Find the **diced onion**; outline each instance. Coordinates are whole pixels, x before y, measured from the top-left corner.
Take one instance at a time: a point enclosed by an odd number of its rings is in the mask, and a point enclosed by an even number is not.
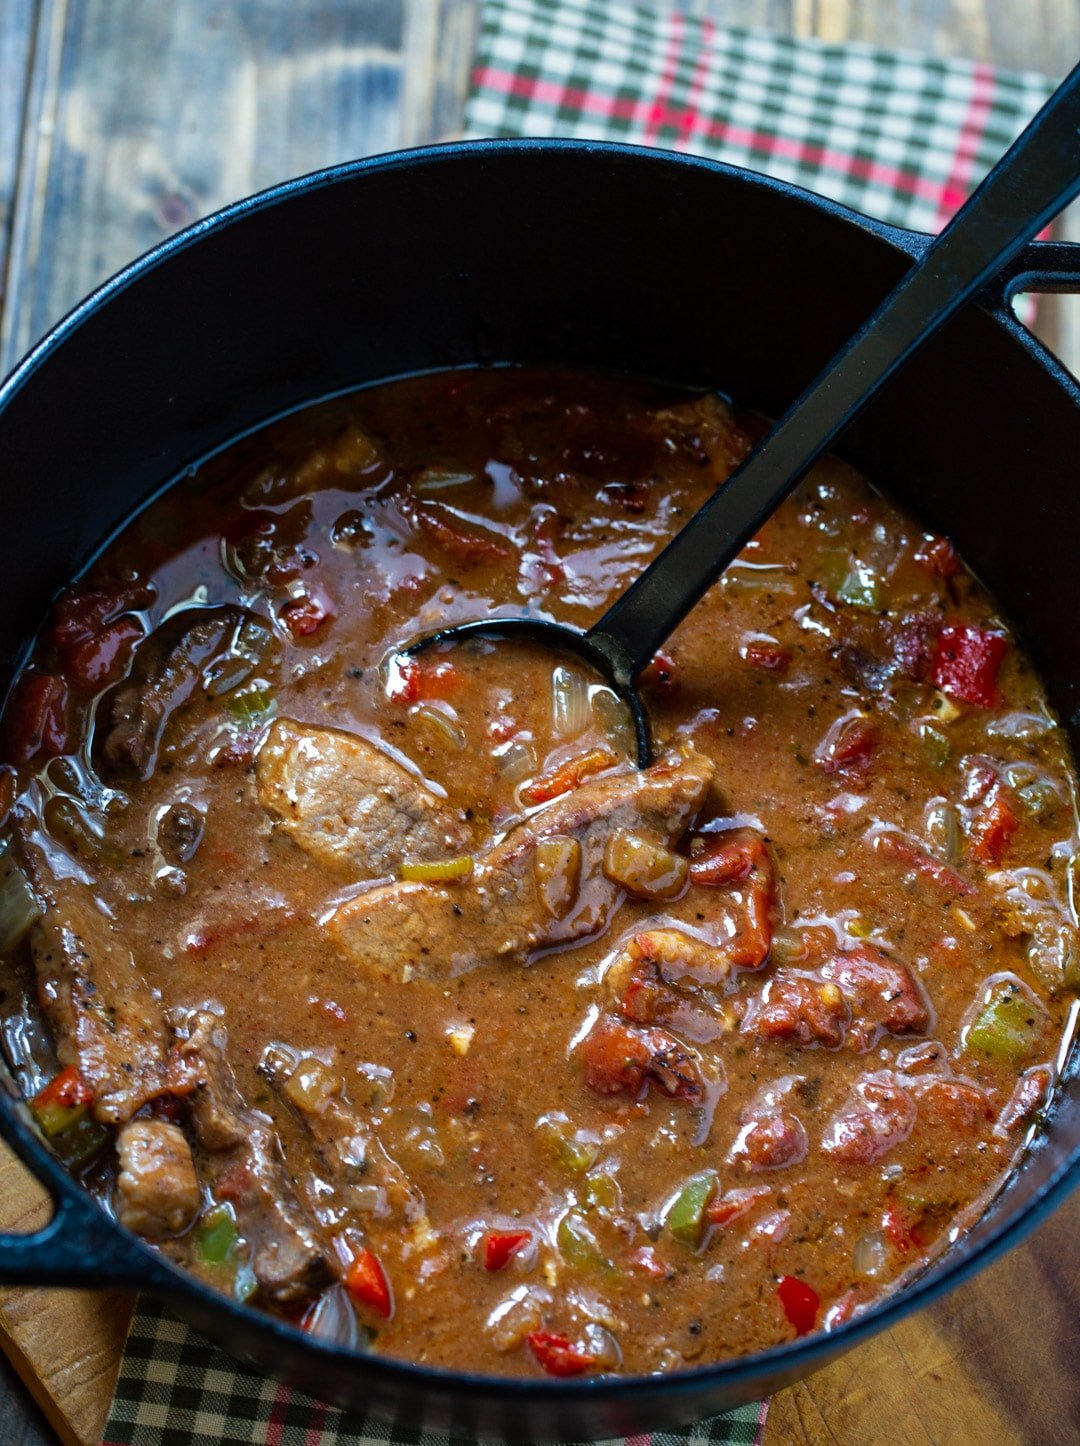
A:
[[[993,737],[1030,741],[1043,737],[1057,727],[1053,720],[1034,712],[1014,711],[991,721],[986,726],[986,733]]]
[[[552,708],[554,732],[561,736],[573,736],[582,733],[589,724],[590,711],[587,685],[583,676],[559,665],[554,670],[552,676]]]
[[[27,878],[10,847],[6,846],[0,856],[0,953],[5,953],[19,944],[41,916],[41,910],[30,888]]]
[[[959,818],[955,806],[941,798],[931,801],[927,806],[925,814],[925,830],[926,836],[935,852],[948,863],[954,863],[960,855],[961,833]]]
[[[466,746],[466,738],[464,732],[450,712],[445,711],[434,704],[425,703],[417,706],[412,710],[412,717],[420,723],[444,746],[456,751],[463,751]]]
[[[591,707],[597,723],[611,745],[619,752],[628,754],[634,751],[635,737],[633,723],[628,706],[616,694],[606,687],[594,687],[591,691]]]
[[[284,1091],[294,1105],[304,1113],[318,1114],[324,1111],[330,1099],[342,1090],[342,1081],[326,1063],[315,1056],[306,1056],[300,1060],[296,1068],[284,1086]]]
[[[470,855],[437,862],[402,864],[400,868],[400,879],[409,882],[446,882],[460,880],[468,877],[472,873],[473,861]]]
[[[451,467],[430,466],[423,469],[413,481],[413,491],[419,496],[425,496],[464,486],[475,481],[476,477],[474,473]]]
[[[500,778],[509,784],[515,784],[535,774],[537,765],[535,752],[529,745],[518,740],[512,740],[494,750],[494,756],[497,760]]]
[[[861,1236],[856,1245],[853,1253],[852,1266],[853,1273],[859,1277],[875,1277],[884,1266],[887,1256],[887,1242],[881,1231],[871,1231]]]

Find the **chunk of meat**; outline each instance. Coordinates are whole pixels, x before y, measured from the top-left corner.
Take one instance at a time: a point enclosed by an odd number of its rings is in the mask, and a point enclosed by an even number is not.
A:
[[[848,1032],[849,1039],[862,1051],[871,1048],[885,1031],[895,1035],[926,1032],[930,1021],[930,1010],[920,986],[908,967],[869,945],[862,944],[849,951],[835,955],[821,966],[819,972],[823,980],[836,984],[851,1005],[853,1019]]]
[[[117,1147],[120,1169],[117,1179],[117,1215],[120,1223],[137,1234],[152,1238],[176,1235],[188,1227],[199,1212],[202,1200],[190,1146],[182,1131],[176,1124],[157,1119],[139,1118],[127,1122],[117,1135]]]
[[[865,1165],[875,1161],[908,1138],[916,1122],[917,1110],[914,1100],[888,1070],[865,1076],[855,1085],[846,1103],[833,1117],[826,1129],[820,1148],[836,1162],[851,1165]]]
[[[412,1221],[423,1214],[423,1196],[386,1151],[369,1123],[364,1121],[345,1093],[344,1082],[320,1060],[315,1060],[281,1044],[273,1044],[263,1056],[259,1068],[302,1123],[322,1163],[325,1175],[336,1187],[328,1216],[323,1183],[308,1175],[301,1181],[312,1214],[326,1223],[342,1224],[342,1209],[353,1217],[401,1215]],[[295,1087],[299,1076],[313,1069],[320,1078],[320,1087],[305,1108],[297,1103],[302,1097]]]
[[[691,753],[671,756],[645,770],[610,774],[583,784],[511,829],[502,841],[477,860],[470,879],[457,886],[439,887],[423,883],[390,884],[368,890],[338,907],[326,924],[329,937],[341,952],[375,974],[396,981],[419,976],[444,977],[499,960],[521,960],[532,951],[598,934],[607,926],[624,895],[603,871],[605,844],[612,831],[623,828],[670,843],[677,842],[694,818],[710,785],[714,769],[712,761]],[[576,839],[582,851],[577,900],[557,917],[543,907],[536,861],[539,842],[553,838]]]
[[[730,1160],[750,1171],[781,1168],[801,1162],[806,1157],[808,1146],[806,1131],[799,1118],[785,1111],[749,1120],[740,1131],[729,1154]]]
[[[945,1130],[962,1134],[976,1133],[982,1123],[993,1119],[993,1112],[984,1093],[976,1087],[958,1080],[930,1077],[918,1083],[913,1092],[917,1095],[920,1118],[937,1130]]]
[[[704,1087],[696,1060],[682,1044],[664,1030],[635,1028],[603,1015],[581,1043],[580,1056],[586,1085],[600,1095],[627,1094],[638,1097],[653,1083],[669,1097],[697,1103],[704,1097]]]
[[[849,1012],[839,989],[803,976],[780,972],[765,985],[758,1007],[749,1010],[742,1027],[744,1031],[765,1038],[835,1048],[842,1044]]]
[[[257,755],[256,772],[259,803],[276,820],[276,827],[323,866],[347,871],[355,878],[375,878],[395,873],[401,863],[435,860],[461,854],[471,846],[465,823],[413,774],[361,737],[333,729],[322,729],[280,718],[272,726]]]
[[[99,709],[95,748],[101,760],[113,773],[147,779],[153,771],[164,732],[172,716],[190,699],[201,682],[208,664],[232,647],[242,654],[253,646],[263,651],[269,638],[268,626],[247,609],[229,605],[209,608],[188,608],[176,613],[159,625],[136,649],[129,674],[108,692]]]
[[[192,1126],[202,1154],[202,1169],[216,1197],[233,1203],[241,1232],[252,1248],[252,1269],[260,1291],[271,1303],[285,1307],[311,1298],[330,1280],[331,1270],[327,1255],[293,1188],[277,1137],[265,1116],[247,1106],[239,1092],[225,1053],[227,1034],[219,1018],[206,1011],[195,1011],[183,1022],[181,1052],[200,1082],[191,1103]]]
[[[42,1007],[55,1038],[60,1063],[76,1066],[94,1094],[93,1114],[102,1122],[119,1123],[130,1118],[142,1105],[163,1094],[185,1094],[193,1085],[171,1047],[171,1038],[158,1001],[110,918],[98,906],[88,886],[75,880],[50,877],[35,845],[24,840],[22,855],[43,915],[31,930],[30,941]]]

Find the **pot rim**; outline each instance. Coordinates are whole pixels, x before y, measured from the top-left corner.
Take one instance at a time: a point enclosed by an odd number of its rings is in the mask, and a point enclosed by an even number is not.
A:
[[[1080,1144],[1072,1151],[1019,1212],[964,1249],[964,1237],[919,1278],[885,1296],[833,1331],[822,1331],[767,1350],[665,1374],[612,1376],[566,1380],[492,1375],[425,1365],[322,1341],[286,1321],[226,1297],[167,1260],[113,1219],[45,1146],[24,1116],[19,1097],[0,1087],[0,1133],[52,1194],[57,1207],[52,1223],[36,1236],[0,1236],[0,1278],[4,1272],[9,1243],[20,1239],[29,1247],[71,1216],[86,1232],[83,1242],[106,1249],[104,1267],[85,1261],[73,1284],[107,1287],[120,1282],[176,1302],[197,1301],[290,1352],[301,1346],[322,1361],[385,1377],[391,1385],[435,1389],[448,1399],[483,1396],[506,1404],[605,1401],[628,1403],[654,1396],[700,1395],[725,1389],[751,1400],[758,1382],[789,1367],[798,1376],[942,1296],[1032,1232],[1080,1182]],[[180,253],[254,214],[309,193],[373,174],[482,160],[487,157],[586,156],[710,174],[765,192],[859,230],[912,260],[920,255],[931,237],[871,218],[829,198],[763,174],[699,156],[620,143],[554,138],[469,140],[397,150],[324,168],[273,186],[227,206],[170,237],[122,269],[69,311],[23,358],[0,385],[0,413],[55,350],[116,295]],[[1050,243],[1035,243],[978,301],[1080,407],[1080,388],[1059,362],[1016,318],[1008,304],[1014,292],[1037,284],[1044,271],[1039,259],[1073,251]],[[1079,1050],[1075,1044],[1058,1086],[1077,1073]]]

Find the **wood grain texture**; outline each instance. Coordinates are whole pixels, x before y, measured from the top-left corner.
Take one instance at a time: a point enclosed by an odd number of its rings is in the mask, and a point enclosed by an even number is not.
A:
[[[138,0],[0,0],[0,281],[7,274],[7,306],[0,292],[0,371],[4,371],[72,304],[127,261],[197,217],[274,182],[354,156],[451,137],[459,132],[478,11],[478,0],[185,0],[177,6]],[[1080,1200],[1068,1204],[1029,1241],[948,1298],[773,1399],[767,1430],[769,1446],[1015,1443],[1049,1445],[1080,1440],[1075,1308],[1080,1270],[1071,1244],[1080,1232]],[[853,39],[1062,75],[1080,51],[1080,0],[663,0],[720,21],[833,40]],[[130,1302],[118,1296],[11,1289],[0,1293],[0,1336],[65,1442],[96,1443],[108,1408]],[[0,1228],[29,1229],[48,1212],[39,1188],[7,1153],[0,1153]],[[0,1374],[0,1444],[34,1446],[54,1437]],[[1080,297],[1055,304],[1054,344],[1075,369],[1080,365]]]
[[[31,67],[36,17],[36,0],[5,0],[0,7],[0,313],[2,313],[6,284],[10,228],[22,146],[23,126]]]

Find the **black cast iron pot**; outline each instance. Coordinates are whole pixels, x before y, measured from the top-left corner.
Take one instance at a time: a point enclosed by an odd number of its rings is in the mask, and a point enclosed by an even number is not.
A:
[[[192,463],[264,420],[342,389],[434,368],[503,362],[598,367],[721,389],[775,416],[795,397],[920,253],[926,238],[886,227],[791,187],[713,163],[630,148],[555,141],[466,144],[396,155],[318,173],[239,204],[173,238],[103,287],[50,334],[0,388],[0,458],[7,506],[0,544],[5,603],[0,613],[0,682],[6,685],[50,601],[133,508]],[[687,1421],[780,1388],[955,1284],[1030,1230],[1080,1179],[1080,1080],[1068,1068],[1050,1126],[981,1224],[916,1283],[843,1328],[758,1355],[670,1376],[589,1381],[515,1381],[441,1372],[329,1346],[221,1296],[171,1266],[113,1221],[68,1175],[30,1127],[10,1075],[0,1069],[0,1132],[56,1197],[55,1218],[35,1236],[0,1236],[0,1281],[136,1287],[158,1296],[237,1357],[318,1395],[406,1423],[535,1441],[622,1435]],[[951,535],[1024,636],[1076,747],[1080,740],[1080,486],[1080,389],[1014,319],[1007,300],[1019,287],[1080,289],[1080,259],[1072,247],[1034,244],[990,292],[951,323],[865,414],[842,450],[931,527]]]

